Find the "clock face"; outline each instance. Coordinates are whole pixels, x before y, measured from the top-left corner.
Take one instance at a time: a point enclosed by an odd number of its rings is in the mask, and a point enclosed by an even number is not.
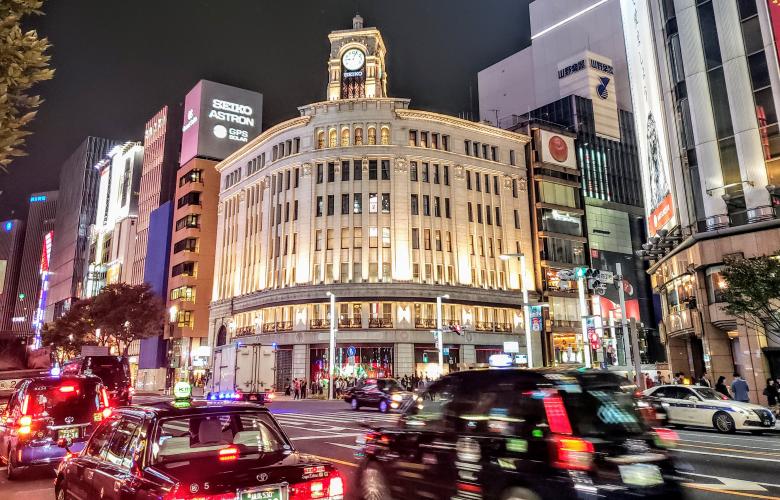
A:
[[[342,59],[342,63],[345,69],[349,71],[355,71],[363,67],[365,60],[365,56],[363,52],[358,49],[352,49],[349,50],[343,55]]]

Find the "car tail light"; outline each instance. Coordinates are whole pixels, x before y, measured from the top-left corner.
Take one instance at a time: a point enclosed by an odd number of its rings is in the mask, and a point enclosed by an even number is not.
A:
[[[29,405],[29,395],[25,395],[23,399],[21,410],[22,415],[26,415],[28,411]]]
[[[291,485],[289,497],[290,500],[319,499],[326,500],[338,500],[343,498],[345,491],[343,479],[335,470],[330,476]]]
[[[102,416],[104,419],[110,417],[112,413],[112,409],[110,408],[106,408],[102,410]]]
[[[234,447],[229,447],[227,448],[220,449],[218,453],[219,461],[230,461],[237,460],[238,456],[238,449]]]
[[[106,389],[105,388],[101,388],[101,392],[103,405],[107,408],[110,407],[110,403],[108,393]]]
[[[553,464],[555,467],[569,470],[589,470],[591,467],[595,450],[593,444],[589,441],[580,438],[564,436],[555,436],[552,438],[553,452]]]
[[[267,399],[270,400],[276,399],[275,398],[275,394],[273,393],[268,393],[267,395]]]
[[[653,429],[656,445],[667,448],[672,448],[676,446],[679,440],[679,436],[674,430],[663,428],[655,428]]]
[[[66,384],[68,385],[63,385],[59,387],[59,391],[63,393],[77,393],[77,389],[74,385]]]

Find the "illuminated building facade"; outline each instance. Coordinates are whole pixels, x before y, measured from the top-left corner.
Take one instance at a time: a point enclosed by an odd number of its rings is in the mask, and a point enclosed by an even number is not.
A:
[[[315,382],[328,374],[327,350],[330,323],[327,291],[337,296],[336,372],[342,375],[371,376],[438,375],[438,356],[431,331],[436,328],[435,298],[447,295],[443,307],[445,372],[487,363],[489,355],[504,351],[504,342],[519,342],[521,354],[525,351],[519,259],[500,260],[501,254],[532,253],[524,151],[528,136],[444,115],[410,109],[408,99],[386,97],[385,44],[378,29],[364,27],[359,15],[353,21],[353,29],[332,32],[327,100],[299,107],[300,116],[270,128],[216,166],[221,177],[213,297],[210,316],[210,345],[218,347],[231,342],[276,344],[276,386],[296,376]],[[448,328],[463,328],[462,336]]]

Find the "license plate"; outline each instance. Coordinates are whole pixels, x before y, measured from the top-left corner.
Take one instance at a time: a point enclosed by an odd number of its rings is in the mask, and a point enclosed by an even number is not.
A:
[[[663,483],[663,479],[659,467],[655,465],[643,464],[619,465],[620,474],[624,484],[633,486],[644,487],[648,487],[658,485]]]
[[[264,486],[262,487],[253,488],[238,491],[238,500],[283,500],[282,490],[282,486]]]
[[[79,428],[67,428],[65,429],[58,429],[58,439],[79,439]]]

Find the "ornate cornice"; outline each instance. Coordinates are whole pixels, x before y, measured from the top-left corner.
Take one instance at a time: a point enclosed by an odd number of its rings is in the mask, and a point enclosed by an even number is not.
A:
[[[310,116],[300,116],[295,118],[285,121],[273,126],[262,133],[221,162],[216,165],[216,169],[219,173],[225,168],[231,165],[237,160],[248,152],[254,149],[274,136],[289,129],[304,126],[308,124],[312,117]]]
[[[509,131],[492,126],[466,120],[442,114],[432,112],[409,109],[395,109],[394,112],[399,119],[414,119],[439,123],[444,123],[469,130],[494,136],[500,138],[518,142],[524,144],[530,142],[530,137],[524,134]]]

